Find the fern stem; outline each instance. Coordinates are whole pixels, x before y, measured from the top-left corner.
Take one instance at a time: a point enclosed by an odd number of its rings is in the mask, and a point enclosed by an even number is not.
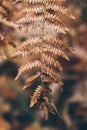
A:
[[[43,75],[43,62],[44,64],[43,55],[44,51],[43,48],[43,44],[44,38],[43,38],[45,34],[45,21],[46,9],[46,1],[44,0],[44,4],[43,2],[44,6],[43,4],[44,8],[43,17],[43,21],[42,34],[41,38],[42,40],[42,48],[41,53],[42,51],[41,58],[41,64],[42,62],[41,67],[41,72]],[[43,76],[41,74],[41,82],[43,85]]]

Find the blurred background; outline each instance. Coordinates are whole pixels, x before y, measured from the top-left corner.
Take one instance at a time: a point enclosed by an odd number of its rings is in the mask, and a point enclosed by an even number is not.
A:
[[[6,55],[10,55],[16,46],[13,41],[15,40],[15,33],[13,29],[8,29],[10,28],[4,27],[0,22],[0,130],[87,130],[87,0],[71,0],[67,0],[67,5],[69,1],[70,5],[69,5],[76,17],[76,21],[73,21],[67,20],[67,23],[72,27],[71,32],[71,36],[68,40],[73,47],[76,51],[76,55],[69,54],[69,56],[71,60],[68,62],[64,60],[61,60],[62,64],[64,68],[64,85],[62,94],[56,85],[57,84],[52,84],[49,86],[53,88],[53,95],[54,101],[61,116],[61,118],[56,115],[53,115],[49,114],[49,119],[46,121],[44,118],[44,112],[39,110],[36,108],[30,109],[29,106],[29,97],[32,90],[28,89],[24,91],[22,89],[26,76],[21,77],[21,79],[17,81],[14,81],[14,79],[17,74],[19,63],[17,65],[15,61],[6,60]],[[2,14],[1,9],[3,2],[3,5],[8,12],[2,15],[7,15],[5,17],[9,16],[8,19],[11,20],[12,10],[11,12],[12,9],[14,13],[13,17],[15,15],[15,11],[14,11],[9,3],[4,0],[0,0],[0,17]],[[2,32],[7,32],[11,33],[12,37],[12,41],[6,33],[4,39],[1,33],[3,29],[4,31]],[[23,64],[23,60],[20,60],[20,64]],[[7,9],[7,3],[8,4],[8,8],[10,9]],[[22,41],[23,39],[24,38],[19,39]],[[10,45],[7,45],[9,41]]]

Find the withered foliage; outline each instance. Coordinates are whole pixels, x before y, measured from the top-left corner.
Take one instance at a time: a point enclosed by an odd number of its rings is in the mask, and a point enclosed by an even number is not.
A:
[[[12,0],[6,1],[8,0],[0,0],[0,56],[5,59],[6,59],[6,54],[7,56],[9,51],[7,51],[8,46],[10,46],[15,47],[14,38],[13,37],[14,33],[13,33],[15,29],[11,26],[10,27],[10,22],[14,19],[14,15],[13,15],[15,10],[14,9],[12,5]]]
[[[11,59],[23,57],[24,57],[24,60],[27,55],[29,58],[25,64],[19,68],[18,73],[15,79],[16,80],[22,76],[22,74],[29,72],[29,77],[30,78],[26,79],[25,86],[22,88],[24,89],[33,85],[34,82],[38,80],[39,84],[36,88],[32,96],[31,95],[30,107],[32,107],[37,103],[39,103],[39,107],[40,109],[44,109],[46,113],[46,120],[48,117],[48,111],[54,114],[58,113],[56,108],[54,104],[52,103],[51,98],[51,90],[49,87],[49,83],[57,83],[60,88],[62,88],[63,71],[63,67],[58,59],[63,58],[67,60],[69,60],[69,58],[66,52],[67,50],[73,53],[74,53],[74,51],[70,45],[64,41],[64,37],[68,35],[70,31],[66,24],[62,21],[63,17],[65,17],[71,19],[75,19],[75,18],[70,11],[70,10],[66,5],[66,0],[18,0],[7,2],[9,4],[10,2],[13,9],[13,10],[19,8],[17,11],[13,11],[15,15],[17,14],[14,19],[14,15],[13,14],[12,19],[7,17],[3,15],[5,14],[6,15],[6,11],[3,7],[2,4],[6,1],[2,0],[1,5],[0,11],[2,15],[0,17],[0,24],[2,24],[8,27],[10,27],[14,29],[25,36],[25,39],[17,46],[17,50],[13,55],[12,53]]]

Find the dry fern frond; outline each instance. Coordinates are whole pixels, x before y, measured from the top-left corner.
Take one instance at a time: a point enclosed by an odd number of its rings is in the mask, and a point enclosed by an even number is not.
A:
[[[31,98],[30,105],[30,107],[33,107],[35,103],[36,104],[37,103],[44,88],[43,86],[38,86],[33,95]]]
[[[40,67],[41,65],[39,60],[35,60],[37,61],[29,62],[21,67],[18,72],[18,74],[16,78],[14,79],[16,80],[24,73],[30,70],[31,69],[35,68],[36,67]]]
[[[9,27],[16,28],[20,27],[15,23],[13,22],[10,22],[4,18],[0,18],[0,23],[1,23]]]
[[[53,115],[58,114],[58,116],[60,116],[56,107],[54,104],[55,103],[50,103],[50,101],[48,97],[44,96],[44,98],[43,96],[44,102],[40,104],[39,109],[41,109],[45,111],[45,118],[47,121],[49,112],[50,110],[50,113],[55,114]]]
[[[67,60],[69,60],[69,58],[66,52],[67,50],[73,53],[75,53],[68,43],[66,43],[63,37],[70,33],[70,30],[61,18],[60,15],[63,17],[65,16],[67,18],[71,19],[75,19],[75,18],[68,7],[64,6],[66,1],[67,0],[15,0],[13,3],[15,7],[19,2],[22,6],[23,4],[25,5],[23,9],[19,10],[19,15],[21,11],[22,13],[20,16],[10,23],[7,21],[3,19],[2,22],[7,25],[13,27],[17,30],[21,32],[25,35],[26,35],[26,39],[17,46],[17,50],[16,51],[12,56],[11,58],[29,56],[30,60],[30,62],[26,63],[26,64],[19,68],[17,76],[15,79],[17,80],[21,75],[27,72],[30,72],[29,79],[25,81],[25,86],[22,88],[24,89],[32,85],[36,80],[40,80],[40,84],[36,89],[30,101],[30,107],[32,107],[41,100],[40,109],[42,106],[46,113],[46,120],[48,117],[48,111],[53,114],[57,113],[58,114],[57,110],[54,104],[52,103],[50,98],[51,94],[50,90],[48,86],[47,87],[48,83],[56,83],[60,86],[62,86],[63,72],[63,68],[61,64],[58,60],[59,58],[63,58]],[[34,70],[31,72],[32,68]]]
[[[45,119],[47,120],[48,119],[48,115],[49,111],[47,107],[44,105],[44,110],[46,114],[45,115]]]
[[[50,77],[54,80],[52,81],[58,82],[60,79],[60,75],[52,69],[53,68],[46,66],[48,65],[43,65],[43,69],[42,67],[43,71],[43,73],[47,74],[48,76],[49,74],[49,78]]]
[[[44,61],[48,63],[49,65],[53,65],[54,67],[59,69],[61,73],[63,72],[63,68],[59,62],[55,60],[54,59],[54,58],[44,53],[43,53],[42,57]]]
[[[26,82],[24,87],[22,88],[25,89],[31,85],[32,85],[32,84],[36,79],[40,77],[41,73],[42,72],[38,72],[38,73],[30,77]]]
[[[15,22],[14,24],[13,18],[14,20],[14,15],[13,15],[15,10],[14,9],[12,5],[12,0],[7,1],[9,0],[0,0],[0,49],[4,52],[2,53],[8,57],[10,55],[10,51],[9,51],[11,47],[12,49],[16,47],[16,46],[13,36],[14,38],[13,34],[14,36],[14,31],[12,31],[16,29],[14,28],[18,28],[18,26]]]

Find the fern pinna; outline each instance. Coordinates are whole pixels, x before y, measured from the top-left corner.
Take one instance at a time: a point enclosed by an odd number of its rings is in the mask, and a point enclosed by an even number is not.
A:
[[[46,120],[48,117],[48,111],[56,115],[57,111],[57,110],[55,106],[51,101],[51,90],[49,87],[49,83],[56,83],[59,85],[58,86],[62,87],[63,69],[63,68],[58,60],[61,57],[67,60],[69,60],[69,59],[66,53],[66,49],[73,53],[74,53],[74,50],[68,45],[70,44],[65,43],[63,38],[60,36],[65,36],[70,32],[69,28],[65,25],[60,16],[62,15],[70,18],[73,19],[75,18],[70,11],[65,5],[66,0],[17,0],[15,1],[14,2],[14,6],[15,6],[20,3],[26,5],[24,6],[26,7],[21,10],[22,16],[16,20],[14,24],[16,28],[25,34],[27,38],[17,47],[17,51],[12,55],[12,58],[20,57],[29,56],[29,61],[24,65],[19,68],[17,76],[15,79],[16,80],[21,77],[21,75],[27,72],[32,73],[26,81],[24,86],[23,89],[25,89],[28,87],[32,86],[32,85],[35,81],[39,80],[40,82],[36,89],[31,97],[30,106],[31,107],[32,107],[37,103],[39,103],[39,107],[40,109],[44,109],[46,113]]]

